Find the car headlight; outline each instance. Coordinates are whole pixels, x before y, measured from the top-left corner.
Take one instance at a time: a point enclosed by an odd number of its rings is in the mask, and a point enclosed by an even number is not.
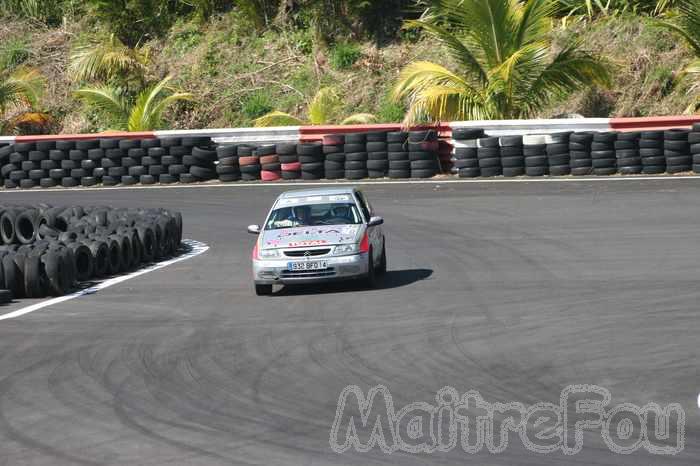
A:
[[[345,245],[340,245],[336,246],[333,252],[333,255],[345,255],[354,254],[358,252],[358,245],[356,244],[343,244]]]
[[[275,249],[263,249],[259,251],[259,258],[262,259],[272,259],[281,257],[280,252],[279,250]]]

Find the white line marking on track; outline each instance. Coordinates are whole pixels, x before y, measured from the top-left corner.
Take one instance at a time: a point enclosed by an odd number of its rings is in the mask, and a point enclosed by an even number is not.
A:
[[[8,319],[13,319],[46,307],[87,295],[92,294],[109,287],[136,277],[165,267],[172,264],[192,258],[205,252],[209,249],[209,245],[193,240],[183,240],[183,243],[191,249],[188,252],[175,258],[157,263],[129,274],[108,279],[88,288],[63,296],[40,302],[0,316],[0,321]]]
[[[350,181],[309,181],[301,182],[295,181],[273,182],[244,182],[222,183],[217,182],[209,183],[154,185],[141,185],[106,187],[44,188],[46,189],[0,189],[2,194],[17,194],[63,192],[82,192],[116,190],[189,189],[219,188],[276,187],[282,187],[292,189],[296,186],[339,186],[374,185],[457,184],[539,183],[600,182],[607,182],[659,180],[676,181],[685,180],[699,182],[700,176],[686,175],[684,176],[619,176],[581,177],[559,178],[536,177],[528,178],[475,179],[444,178],[440,179],[388,180],[370,181],[366,180]]]

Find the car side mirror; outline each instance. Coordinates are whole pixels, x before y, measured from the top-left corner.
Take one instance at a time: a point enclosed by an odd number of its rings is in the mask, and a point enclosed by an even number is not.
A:
[[[260,226],[258,225],[250,225],[247,227],[247,231],[252,234],[259,234],[260,232]]]
[[[375,217],[371,217],[368,223],[368,226],[378,226],[383,224],[384,223],[384,219],[383,218],[378,216],[373,216]]]

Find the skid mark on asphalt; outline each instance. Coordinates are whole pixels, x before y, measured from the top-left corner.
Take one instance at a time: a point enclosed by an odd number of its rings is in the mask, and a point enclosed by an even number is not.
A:
[[[49,306],[94,293],[144,274],[166,267],[172,264],[186,260],[199,255],[207,251],[210,247],[203,243],[193,240],[185,240],[181,242],[188,248],[187,252],[175,258],[160,262],[154,264],[129,274],[116,277],[105,280],[85,289],[63,296],[43,301],[33,305],[22,308],[6,314],[0,315],[0,321],[8,319],[13,319]]]

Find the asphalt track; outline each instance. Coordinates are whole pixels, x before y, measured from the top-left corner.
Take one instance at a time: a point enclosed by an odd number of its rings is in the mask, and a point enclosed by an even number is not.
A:
[[[254,238],[245,232],[246,225],[260,222],[272,199],[287,186],[217,188],[1,193],[1,203],[100,204],[171,208],[183,211],[185,236],[210,245],[207,253],[89,295],[0,322],[0,465],[244,464],[248,465],[501,464],[699,464],[700,460],[700,418],[696,401],[700,390],[698,230],[700,179],[611,182],[381,185],[363,187],[377,211],[386,218],[390,271],[379,290],[335,285],[323,290],[305,288],[258,299],[251,291],[249,257]],[[340,392],[346,385],[387,385],[398,407],[413,401],[433,401],[436,391],[447,384],[463,392],[477,389],[487,401],[558,402],[561,389],[573,383],[602,385],[613,393],[613,402],[681,404],[687,414],[685,451],[673,457],[656,456],[643,451],[627,455],[611,454],[595,431],[586,434],[582,451],[576,455],[529,453],[516,439],[498,456],[484,450],[474,456],[459,449],[433,454],[332,452],[328,438]],[[0,308],[0,315],[22,306],[16,303]]]

